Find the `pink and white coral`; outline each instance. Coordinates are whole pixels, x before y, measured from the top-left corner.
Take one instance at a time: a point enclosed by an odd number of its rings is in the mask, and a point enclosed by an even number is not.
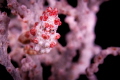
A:
[[[119,55],[120,51],[120,48],[116,47],[112,47],[105,49],[107,50],[102,50],[100,46],[94,44],[95,37],[94,30],[95,25],[97,20],[96,19],[96,14],[99,10],[99,5],[103,2],[107,0],[78,0],[78,2],[77,7],[72,7],[72,6],[68,4],[66,0],[33,0],[7,0],[7,6],[11,11],[9,18],[5,12],[0,12],[0,62],[12,76],[14,80],[43,80],[43,68],[45,67],[41,66],[41,64],[50,65],[51,67],[50,72],[51,70],[51,74],[48,79],[49,80],[76,80],[81,74],[87,75],[88,79],[93,80],[97,80],[96,76],[93,74],[98,71],[98,66],[103,63],[105,57],[110,54],[115,55]],[[70,30],[70,32],[64,36],[67,42],[66,46],[62,46],[58,41],[58,39],[63,36],[61,35],[57,32],[58,26],[62,27],[64,31],[64,27],[65,26],[61,25],[60,17],[59,19],[58,14],[62,14],[66,15],[66,16],[64,20],[68,25]],[[76,56],[74,55],[79,54],[78,57],[78,61],[72,63],[72,59]],[[13,65],[12,66],[11,60],[15,61],[18,65],[16,69]],[[6,51],[8,44],[11,49],[11,53],[7,54],[7,49]],[[45,1],[49,2],[49,7],[44,5]],[[92,65],[90,62],[93,57],[94,61]],[[48,54],[43,54],[45,53],[50,53]]]

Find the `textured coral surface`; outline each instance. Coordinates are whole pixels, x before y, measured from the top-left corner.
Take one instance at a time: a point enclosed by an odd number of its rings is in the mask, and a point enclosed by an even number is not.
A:
[[[119,13],[119,0],[62,0],[0,0],[0,80],[119,80],[119,71],[120,73],[119,65],[120,57],[119,28],[119,18],[120,20]]]

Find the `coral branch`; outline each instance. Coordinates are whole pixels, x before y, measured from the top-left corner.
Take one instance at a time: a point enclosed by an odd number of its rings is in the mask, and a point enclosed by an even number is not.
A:
[[[44,76],[48,74],[46,70],[45,72],[44,70],[44,66],[40,64],[44,64],[47,66],[51,66],[50,70],[50,75],[46,77],[46,80],[76,80],[80,75],[85,74],[91,80],[97,80],[97,77],[93,74],[98,71],[98,66],[103,63],[107,55],[111,54],[115,56],[119,55],[120,53],[120,48],[114,47],[107,48],[106,50],[102,50],[100,46],[96,45],[95,46],[94,40],[95,42],[95,32],[94,34],[95,27],[97,20],[96,14],[99,10],[99,6],[104,2],[108,0],[77,0],[77,4],[76,7],[72,7],[70,2],[69,1],[71,0],[7,0],[7,4],[6,8],[11,10],[10,17],[8,18],[6,13],[0,13],[0,62],[12,76],[15,80],[44,80]],[[10,61],[12,60],[15,61],[18,65],[17,64],[17,69],[14,68]],[[3,5],[4,1],[0,1],[0,10],[2,5]],[[92,65],[90,61],[94,56],[94,62]],[[8,54],[7,55],[7,51],[8,43],[10,49]],[[74,60],[77,56],[77,60],[75,62]],[[49,53],[50,54],[45,54],[45,53]],[[62,27],[57,27],[60,26]]]
[[[10,61],[10,58],[7,54],[8,38],[7,40],[8,32],[8,28],[9,18],[8,18],[6,13],[5,12],[3,13],[0,12],[0,64],[4,65],[5,66],[7,71],[11,74],[14,79],[15,80],[22,80],[20,76],[20,75],[13,66]]]
[[[112,55],[115,56],[120,55],[120,48],[116,47],[110,47],[106,49],[101,51],[99,54],[94,57],[94,63],[93,63],[86,69],[86,73],[89,79],[92,80],[97,80],[95,79],[94,79],[91,77],[95,75],[93,74],[99,70],[98,67],[100,64],[103,64],[104,60],[108,55]]]

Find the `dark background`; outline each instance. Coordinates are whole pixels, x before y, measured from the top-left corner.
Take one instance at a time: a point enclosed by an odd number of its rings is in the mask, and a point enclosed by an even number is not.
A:
[[[109,0],[108,2],[104,2],[100,7],[100,10],[96,15],[98,19],[94,30],[96,35],[95,44],[99,45],[100,46],[104,49],[105,49],[112,46],[116,47],[120,47],[120,40],[119,36],[120,32],[119,26],[120,28],[120,21],[119,23],[120,15],[120,5],[119,0]],[[98,80],[120,80],[120,75],[119,77],[120,71],[120,56],[117,56],[115,57],[111,55],[109,55],[106,59],[105,57],[104,63],[99,66],[99,71],[96,73],[94,74],[97,76]],[[65,36],[70,30],[68,26],[68,24],[63,21],[66,16],[60,14],[59,16],[61,19],[63,24],[58,28],[58,32],[60,33],[62,37],[59,40],[59,41],[64,47],[67,43],[65,39]],[[4,66],[0,65],[0,80],[13,80],[11,76],[7,72]],[[43,64],[42,63],[43,69],[43,74],[44,80],[47,80],[47,77],[50,76],[50,70],[51,66],[47,66]],[[6,7],[6,4],[2,4],[0,3],[0,9],[1,11],[5,11],[9,14],[8,15],[10,14],[10,10]],[[77,0],[67,0],[70,5],[74,7],[78,6],[77,5]],[[81,75],[77,80],[88,80],[86,76],[85,75]],[[13,60],[12,62],[15,67],[17,67],[17,65]],[[45,5],[49,5],[46,1],[45,4]],[[8,53],[10,50],[10,48],[8,48]],[[64,27],[64,28],[61,27],[65,26]],[[1,6],[2,5],[2,8]]]

